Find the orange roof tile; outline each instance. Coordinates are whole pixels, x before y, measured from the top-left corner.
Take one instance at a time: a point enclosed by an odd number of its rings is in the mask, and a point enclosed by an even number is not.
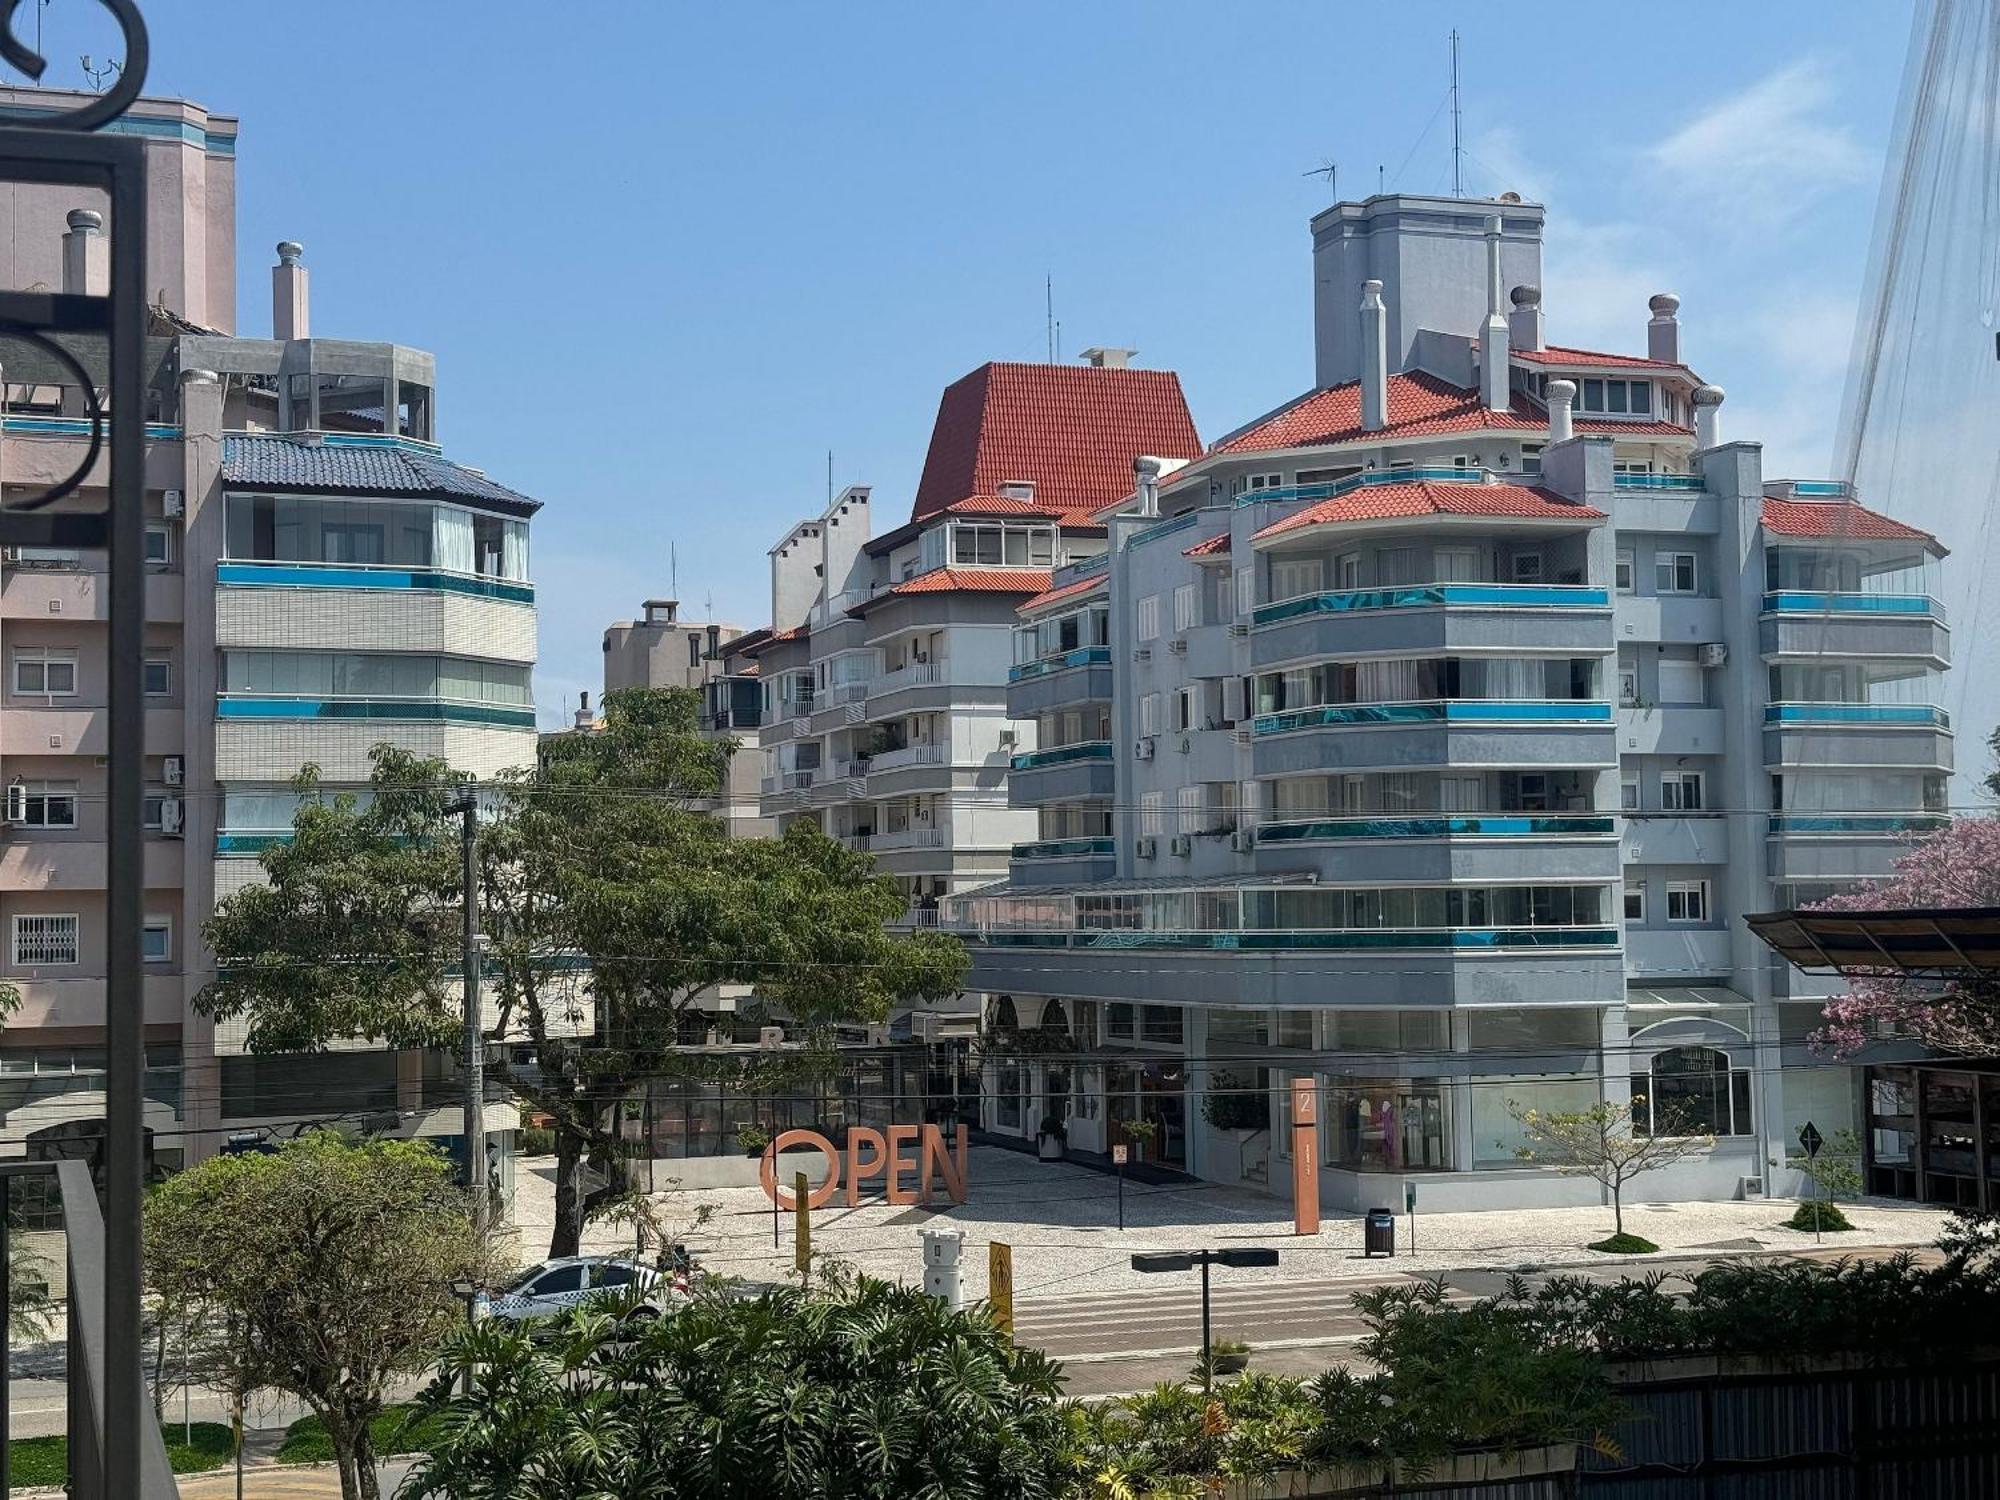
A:
[[[1219,443],[1213,453],[1240,453],[1480,430],[1547,431],[1547,417],[1518,393],[1509,412],[1490,411],[1482,406],[1478,390],[1462,388],[1420,370],[1389,377],[1387,423],[1373,433],[1361,427],[1359,382],[1318,389]],[[1573,424],[1580,434],[1686,436],[1690,429],[1659,421],[1612,421],[1578,417]]]
[[[1038,593],[1048,588],[1051,570],[1028,568],[971,568],[943,566],[901,581],[863,601],[847,612],[857,616],[888,598],[929,593],[961,592],[972,593]]]
[[[1037,506],[1081,517],[1128,494],[1133,486],[1131,460],[1143,455],[1190,459],[1202,449],[1177,376],[1169,371],[994,362],[982,366],[946,388],[942,395],[911,519],[928,518],[971,496],[994,494],[1007,481],[1034,481]]]
[[[1183,555],[1191,558],[1228,557],[1231,551],[1231,535],[1227,531],[1203,541],[1183,550]]]
[[[1935,543],[1935,538],[1929,533],[1870,510],[1851,500],[1801,500],[1766,496],[1763,501],[1761,520],[1765,530],[1784,536],[1830,539],[1848,538],[1872,540],[1918,540]]]
[[[1605,513],[1593,507],[1565,501],[1546,490],[1518,484],[1412,480],[1405,482],[1366,486],[1307,507],[1255,533],[1252,541],[1263,540],[1309,526],[1443,514],[1574,521],[1603,520]]]
[[[1528,364],[1589,367],[1645,368],[1686,373],[1686,366],[1674,362],[1654,360],[1650,358],[1562,346],[1546,345],[1539,350],[1511,349],[1509,354],[1513,360]]]

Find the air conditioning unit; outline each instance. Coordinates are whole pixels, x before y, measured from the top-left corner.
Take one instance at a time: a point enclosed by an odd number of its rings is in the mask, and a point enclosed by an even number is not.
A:
[[[1255,850],[1255,834],[1253,829],[1239,828],[1231,834],[1232,849],[1238,853],[1249,853]]]
[[[1238,638],[1248,637],[1250,626],[1248,621],[1239,620],[1229,624],[1228,631],[1230,636]]]
[[[1135,856],[1140,859],[1151,859],[1157,856],[1157,839],[1149,836],[1139,838],[1135,840],[1134,848]]]
[[[170,755],[163,758],[162,781],[169,786],[181,786],[184,780],[184,758],[178,755]]]
[[[183,803],[180,797],[162,798],[161,809],[161,832],[168,836],[178,836],[182,833],[183,819]]]
[[[1009,729],[999,731],[999,746],[1003,749],[1012,749],[1018,744],[1018,735],[1017,731]]]
[[[1171,840],[1171,851],[1174,856],[1185,857],[1192,853],[1192,836],[1184,834],[1174,836]]]
[[[1135,648],[1133,655],[1133,661],[1140,663],[1150,662],[1152,654],[1150,647],[1142,646]]]
[[[1252,732],[1250,728],[1240,727],[1233,731],[1234,743],[1240,747],[1248,747],[1252,741]]]
[[[1153,759],[1155,751],[1155,736],[1142,736],[1135,741],[1135,758],[1142,761]]]
[[[1719,668],[1725,665],[1728,659],[1728,649],[1725,643],[1716,642],[1703,644],[1699,649],[1699,659],[1701,666],[1709,668]]]
[[[1176,637],[1170,642],[1169,649],[1172,654],[1183,656],[1187,654],[1188,646],[1185,637]]]
[[[178,518],[184,516],[184,493],[178,489],[168,489],[163,492],[163,515],[168,518]]]

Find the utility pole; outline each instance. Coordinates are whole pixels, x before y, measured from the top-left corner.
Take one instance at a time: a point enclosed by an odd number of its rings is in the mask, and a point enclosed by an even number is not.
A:
[[[476,856],[476,796],[473,788],[466,785],[444,811],[461,816],[462,892],[463,1056],[464,1082],[463,1127],[467,1185],[472,1194],[475,1233],[483,1240],[489,1228],[489,1200],[483,1120],[483,1040]]]

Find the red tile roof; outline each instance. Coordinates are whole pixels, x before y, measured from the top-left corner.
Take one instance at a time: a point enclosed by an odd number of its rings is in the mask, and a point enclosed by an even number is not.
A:
[[[887,598],[928,593],[962,592],[971,593],[1038,593],[1048,588],[1051,574],[1049,569],[1013,568],[971,568],[943,566],[901,581],[850,609],[848,614],[861,614]]]
[[[1645,368],[1686,373],[1686,367],[1674,362],[1653,360],[1649,358],[1562,346],[1546,345],[1538,350],[1512,349],[1510,353],[1512,359],[1526,364],[1589,367]]]
[[[1543,489],[1517,484],[1440,481],[1413,481],[1369,486],[1314,504],[1254,533],[1253,542],[1309,526],[1443,514],[1571,521],[1605,520],[1605,513],[1595,508],[1566,501]]]
[[[1039,503],[998,495],[973,495],[940,508],[939,514],[982,516],[1013,516],[1058,518],[1063,513]]]
[[[1374,433],[1361,427],[1359,382],[1318,389],[1219,443],[1212,453],[1238,453],[1484,430],[1547,431],[1547,417],[1518,393],[1509,412],[1485,410],[1478,391],[1459,387],[1426,372],[1412,371],[1389,377],[1387,423]],[[1573,424],[1580,434],[1686,436],[1691,429],[1657,421],[1609,421],[1578,417]]]
[[[776,645],[805,637],[808,633],[808,627],[802,625],[782,630],[763,630],[751,634],[762,638],[754,639],[742,638],[730,644],[733,651],[739,654],[753,656]]]
[[[993,494],[1007,481],[1034,481],[1037,505],[1081,517],[1132,492],[1132,460],[1142,455],[1191,459],[1202,449],[1177,376],[1169,371],[993,362],[981,367],[944,389],[911,519],[933,516],[967,497]]]
[[[1092,575],[1046,591],[1026,601],[1018,607],[1017,613],[1025,615],[1059,602],[1082,598],[1108,585],[1108,570],[1100,570]]]
[[[1204,558],[1214,556],[1228,557],[1231,552],[1231,534],[1224,532],[1183,550],[1183,555],[1192,558]]]
[[[1784,536],[1830,539],[1903,540],[1935,541],[1931,534],[1867,509],[1850,500],[1799,500],[1766,496],[1762,505],[1762,525],[1767,531]]]

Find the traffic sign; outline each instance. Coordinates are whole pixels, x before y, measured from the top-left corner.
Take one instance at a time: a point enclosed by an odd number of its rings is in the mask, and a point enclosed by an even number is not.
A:
[[[1812,1122],[1808,1121],[1800,1131],[1798,1138],[1803,1149],[1809,1160],[1816,1159],[1824,1143],[1824,1138]]]
[[[989,1245],[989,1280],[988,1301],[993,1321],[1002,1332],[1011,1335],[1013,1330],[1013,1270],[1010,1244],[993,1240]]]
[[[1127,1164],[1129,1147],[1125,1144],[1120,1143],[1112,1145],[1111,1152],[1113,1164],[1121,1167]]]

